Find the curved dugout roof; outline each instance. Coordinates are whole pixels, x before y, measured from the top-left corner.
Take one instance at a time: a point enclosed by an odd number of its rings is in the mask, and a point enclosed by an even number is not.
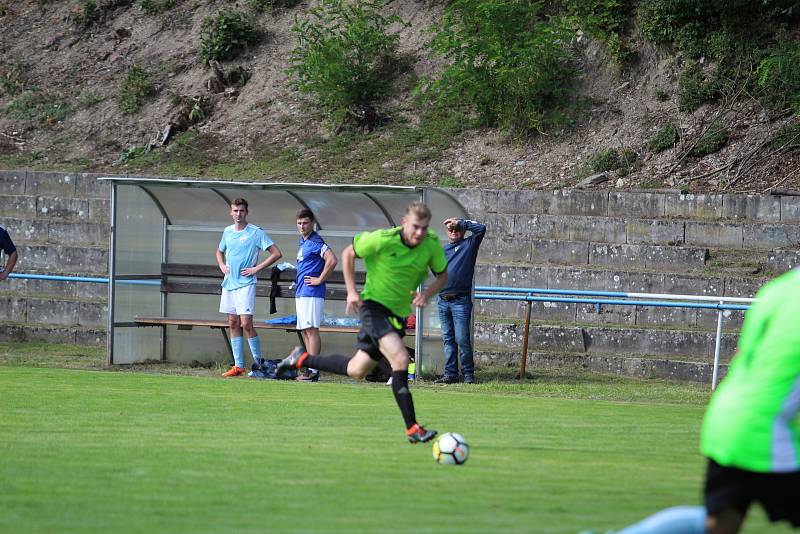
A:
[[[315,213],[320,230],[354,231],[398,225],[407,204],[423,195],[433,214],[434,220],[432,228],[441,234],[435,223],[447,217],[467,215],[463,207],[452,195],[440,189],[406,186],[239,182],[181,179],[161,179],[134,177],[104,177],[100,179],[119,185],[139,187],[152,199],[169,225],[203,225],[226,226],[231,223],[227,207],[232,199],[243,196],[249,202],[251,222],[274,229],[284,228],[294,230],[294,217],[299,208],[308,207]]]

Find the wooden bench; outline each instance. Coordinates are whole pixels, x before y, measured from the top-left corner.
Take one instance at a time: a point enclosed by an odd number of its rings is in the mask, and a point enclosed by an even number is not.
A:
[[[166,263],[161,265],[161,280],[160,291],[165,294],[189,294],[220,295],[223,276],[217,265],[205,265]],[[187,318],[178,318],[163,316],[135,316],[133,322],[139,327],[158,327],[177,326],[178,330],[191,330],[195,327],[207,327],[220,330],[231,355],[232,351],[227,331],[228,319]],[[278,270],[274,266],[259,273],[256,291],[256,297],[285,298],[295,298],[294,284],[296,275],[295,269]],[[342,272],[333,272],[326,281],[326,300],[346,301],[346,292]],[[289,324],[269,324],[261,320],[254,320],[253,325],[256,329],[279,330],[296,333],[302,345],[302,336],[295,323]],[[331,326],[321,325],[319,331],[325,333],[358,333],[359,326]],[[356,272],[356,284],[362,287],[366,279],[366,273]],[[415,335],[414,329],[406,329],[406,335]]]

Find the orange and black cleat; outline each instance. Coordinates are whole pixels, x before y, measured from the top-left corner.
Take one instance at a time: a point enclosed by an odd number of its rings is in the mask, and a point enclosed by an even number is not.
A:
[[[422,443],[427,442],[434,438],[437,434],[437,430],[428,430],[416,423],[411,427],[406,432],[409,442],[413,444],[418,443]]]

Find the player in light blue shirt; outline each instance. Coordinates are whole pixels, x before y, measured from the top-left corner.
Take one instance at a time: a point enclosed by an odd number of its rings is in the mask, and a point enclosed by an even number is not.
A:
[[[225,228],[216,255],[218,265],[223,274],[222,293],[219,312],[228,314],[231,347],[234,357],[234,366],[222,376],[225,377],[245,375],[244,365],[243,332],[247,335],[252,357],[258,364],[261,360],[260,341],[252,322],[255,306],[256,273],[278,261],[282,256],[281,251],[260,227],[247,223],[248,205],[244,198],[236,198],[231,202],[230,211],[234,224]],[[269,251],[269,256],[258,264],[259,251]]]

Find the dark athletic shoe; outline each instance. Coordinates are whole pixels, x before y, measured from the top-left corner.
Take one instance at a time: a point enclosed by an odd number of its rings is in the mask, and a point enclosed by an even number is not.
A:
[[[315,382],[319,381],[320,377],[320,372],[316,371],[306,370],[305,372],[297,376],[296,380],[298,381]]]
[[[289,355],[278,364],[276,368],[276,376],[280,377],[293,369],[299,369],[307,353],[303,346],[296,346]]]
[[[453,384],[458,383],[458,376],[453,376],[445,375],[435,380],[434,379],[434,384]]]
[[[414,424],[411,428],[406,431],[407,436],[410,443],[414,444],[427,442],[434,438],[437,434],[437,430],[427,430],[419,424]]]
[[[463,382],[466,384],[475,384],[476,382],[474,375],[464,375],[464,377]]]

